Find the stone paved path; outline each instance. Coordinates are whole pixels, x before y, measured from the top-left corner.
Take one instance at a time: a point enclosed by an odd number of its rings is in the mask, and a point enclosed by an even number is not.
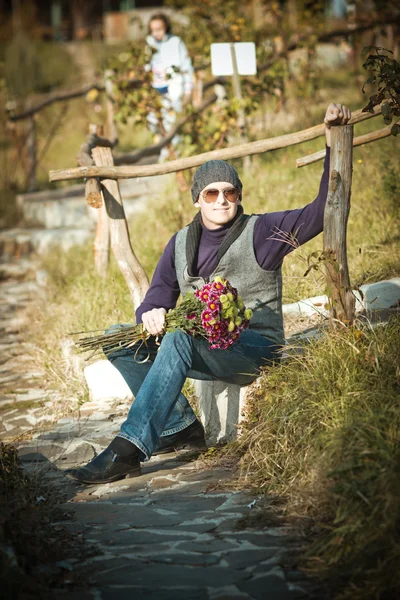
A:
[[[5,258],[0,267],[0,440],[17,442],[23,467],[29,472],[42,472],[65,497],[63,508],[68,518],[59,524],[82,537],[91,549],[83,563],[73,556],[65,560],[63,566],[72,581],[89,581],[81,590],[75,586],[61,596],[67,600],[140,600],[150,598],[154,600],[293,600],[312,596],[311,588],[302,574],[288,566],[296,563],[291,558],[299,542],[292,532],[282,527],[239,528],[241,518],[255,512],[262,499],[230,489],[231,471],[222,468],[211,469],[184,453],[155,457],[145,464],[142,476],[105,485],[81,486],[67,479],[64,472],[66,468],[84,464],[104,448],[118,431],[120,424],[127,414],[128,406],[122,402],[86,402],[74,413],[55,422],[56,392],[46,389],[45,374],[37,369],[32,358],[32,347],[21,334],[30,302],[43,294],[44,273],[38,272],[31,253],[34,243],[31,231],[14,231],[0,236],[0,250]],[[307,324],[296,318],[293,327]]]
[[[37,256],[30,255],[21,257],[12,257],[8,256],[0,258],[0,440],[4,442],[15,442],[52,423],[62,412],[66,406],[76,407],[78,403],[75,398],[48,388],[46,373],[38,367],[36,359],[37,349],[24,335],[24,329],[30,316],[29,310],[33,302],[39,303],[45,301],[45,287],[46,273],[38,269]]]
[[[42,293],[42,289],[35,279],[35,264],[31,259],[25,258],[21,260],[9,260],[0,263],[0,440],[5,441],[14,440],[30,431],[34,427],[49,420],[52,403],[43,388],[44,373],[38,369],[32,357],[33,344],[25,341],[21,332],[26,321],[26,310],[30,303]]]
[[[64,596],[69,600],[153,599],[166,600],[245,600],[287,600],[307,597],[303,576],[299,572],[281,568],[289,551],[293,551],[298,541],[285,528],[251,529],[237,529],[237,521],[256,509],[260,500],[246,493],[229,490],[230,470],[205,468],[186,453],[175,453],[153,458],[143,466],[143,473],[140,477],[103,485],[83,486],[68,480],[63,472],[68,467],[83,464],[105,445],[118,430],[127,410],[125,404],[97,405],[93,402],[84,405],[79,413],[63,419],[49,431],[37,435],[33,440],[20,446],[19,451],[24,467],[31,472],[42,470],[68,498],[62,508],[68,512],[68,520],[62,523],[70,530],[83,535],[85,542],[94,545],[94,555],[77,565],[74,556],[65,565],[74,575],[89,574],[89,588],[71,591]]]

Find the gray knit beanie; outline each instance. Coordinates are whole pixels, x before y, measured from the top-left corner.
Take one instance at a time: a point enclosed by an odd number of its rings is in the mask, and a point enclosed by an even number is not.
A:
[[[215,182],[229,182],[242,193],[242,183],[235,168],[223,160],[210,160],[205,163],[198,169],[194,175],[191,191],[193,202],[194,204],[198,199],[200,192],[208,185]]]

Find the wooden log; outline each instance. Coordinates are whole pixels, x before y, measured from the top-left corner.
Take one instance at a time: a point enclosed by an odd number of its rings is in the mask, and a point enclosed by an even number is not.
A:
[[[191,157],[176,160],[161,164],[136,166],[104,167],[95,167],[91,166],[72,169],[54,170],[49,172],[49,181],[57,181],[91,177],[100,177],[116,179],[152,176],[174,172],[199,166],[210,159],[219,159],[228,160],[249,155],[257,154],[297,144],[317,138],[325,134],[325,124],[320,124],[302,131],[264,140],[261,140],[239,145],[229,148],[207,152]],[[374,108],[374,113],[365,113],[360,109],[354,112],[349,123],[353,124],[370,118],[380,114],[381,110],[380,106]]]
[[[387,137],[391,134],[391,126],[388,126],[370,133],[359,136],[353,139],[353,147],[359,146],[365,144]],[[296,167],[300,168],[309,164],[316,162],[325,158],[326,153],[325,149],[315,153],[305,156],[296,160]]]
[[[94,161],[91,153],[92,149],[98,146],[108,147],[112,148],[114,146],[113,142],[103,136],[104,134],[104,129],[102,125],[90,124],[89,127],[89,133],[80,147],[77,157],[77,162],[79,166],[85,167],[94,165]]]
[[[98,145],[104,144],[108,146],[112,143],[107,140],[98,137],[103,134],[103,129],[101,125],[89,124],[89,134],[80,148],[77,158],[78,165],[82,166],[89,165],[93,165],[94,161],[91,154],[91,150]],[[97,178],[90,178],[85,180],[85,197],[88,205],[94,208],[99,208],[103,205],[103,201],[100,183]],[[104,224],[99,222],[104,220],[104,215],[99,215],[98,224],[98,232],[99,238],[95,244],[95,257],[103,246],[103,232],[105,229]],[[103,266],[99,268],[103,272]],[[108,255],[107,257],[107,265],[108,263]]]
[[[96,178],[90,178],[85,180],[85,197],[88,205],[94,208],[100,208],[103,204],[102,194],[101,189],[100,181]]]
[[[142,266],[139,262],[132,248],[127,224],[118,182],[112,179],[103,179],[101,183],[105,209],[107,213],[110,226],[110,231],[111,245],[115,258],[124,277],[127,283],[134,306],[138,307],[142,301],[149,286],[149,282],[146,274]],[[94,160],[96,165],[104,165],[110,167],[113,165],[113,158],[110,148],[96,147],[92,152]]]
[[[328,194],[324,217],[324,255],[326,259],[327,287],[331,316],[331,324],[334,328],[338,323],[348,325],[353,322],[355,314],[355,297],[351,290],[347,259],[346,236],[347,224],[350,208],[352,172],[353,125],[332,127],[330,170],[330,174]]]
[[[52,95],[47,98],[36,105],[19,114],[8,117],[13,122],[29,118],[54,103],[63,102],[83,96],[92,90],[96,90],[100,92],[104,92],[104,85],[90,84],[79,89]]]

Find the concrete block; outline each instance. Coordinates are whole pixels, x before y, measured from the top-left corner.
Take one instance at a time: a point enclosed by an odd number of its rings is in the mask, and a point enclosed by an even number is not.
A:
[[[89,390],[91,400],[95,401],[111,399],[133,399],[132,392],[119,372],[109,361],[104,359],[96,362],[88,366],[84,369],[84,374]]]
[[[356,310],[362,310],[364,309],[368,311],[399,307],[400,305],[400,278],[391,278],[393,279],[362,285],[360,288],[362,295],[362,297],[359,291],[354,291],[357,301]]]
[[[379,310],[399,306],[400,302],[400,278],[393,278],[393,279],[362,285],[359,290],[353,290],[356,300],[356,312]],[[300,300],[297,302],[283,305],[283,314],[289,314],[301,316],[309,316],[317,314],[326,316],[330,313],[327,309],[328,303],[328,297],[324,295],[314,297]]]
[[[317,314],[324,315],[328,315],[328,298],[325,294],[320,296],[317,296],[300,300],[297,302],[288,304],[284,304],[282,308],[283,314],[294,314],[300,316],[309,316]]]
[[[227,384],[220,381],[210,381],[192,380],[197,398],[200,411],[200,417],[206,432],[206,437],[207,443],[212,444],[229,441],[235,439],[237,435],[237,427],[240,423],[242,419],[242,413],[245,405],[247,388],[232,384]]]

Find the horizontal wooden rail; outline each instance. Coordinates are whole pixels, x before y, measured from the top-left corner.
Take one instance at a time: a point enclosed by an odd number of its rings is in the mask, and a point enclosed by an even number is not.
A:
[[[391,126],[387,126],[379,130],[374,131],[357,137],[353,139],[353,147],[365,144],[387,137],[391,134]],[[326,154],[325,149],[315,153],[305,156],[296,160],[296,167],[302,167],[324,159]]]
[[[50,182],[57,181],[94,177],[117,179],[160,175],[179,171],[199,166],[208,160],[217,159],[228,160],[245,156],[262,153],[273,150],[294,145],[320,137],[325,133],[324,123],[305,130],[268,139],[242,144],[229,148],[207,152],[191,157],[176,160],[161,164],[137,166],[103,167],[91,166],[49,171],[49,178]],[[375,108],[373,113],[364,112],[360,109],[354,112],[349,123],[354,124],[365,120],[380,114],[381,110],[380,106]]]

